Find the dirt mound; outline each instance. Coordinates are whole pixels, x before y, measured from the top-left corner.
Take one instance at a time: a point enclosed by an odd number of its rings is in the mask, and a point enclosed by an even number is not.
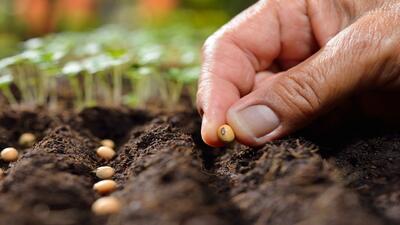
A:
[[[0,167],[7,171],[0,183],[0,225],[78,225],[183,224],[206,225],[229,224],[265,224],[278,225],[299,224],[303,225],[340,224],[368,225],[377,224],[400,224],[400,135],[394,133],[371,137],[354,139],[327,151],[303,138],[291,138],[268,144],[261,148],[253,149],[237,144],[218,149],[209,148],[203,144],[199,135],[200,118],[194,112],[161,113],[155,114],[127,109],[110,109],[97,107],[85,110],[78,114],[51,115],[44,110],[28,111],[5,111],[0,114],[0,147],[17,146],[22,155],[18,161],[11,163],[0,162]],[[92,190],[92,186],[98,179],[93,172],[96,167],[110,165],[117,171],[113,178],[118,184],[118,190],[111,194],[120,199],[123,206],[120,212],[111,216],[97,216],[91,212],[91,204],[100,196]],[[117,156],[109,162],[100,159],[95,152],[103,138],[112,138],[116,143]],[[16,143],[22,132],[33,132],[39,139],[32,148],[23,149]]]

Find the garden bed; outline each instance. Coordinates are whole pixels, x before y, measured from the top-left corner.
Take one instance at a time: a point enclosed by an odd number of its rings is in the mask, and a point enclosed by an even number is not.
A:
[[[2,109],[0,117],[0,148],[15,146],[20,152],[20,157],[16,162],[0,164],[5,173],[0,182],[0,225],[75,225],[183,224],[268,224],[275,225],[302,224],[306,225],[319,224],[400,224],[400,136],[396,131],[348,138],[342,143],[329,144],[325,141],[317,145],[304,138],[294,137],[268,144],[261,148],[253,149],[237,144],[225,148],[213,149],[204,145],[199,135],[200,119],[196,113],[190,110],[169,113],[163,112],[133,110],[126,108],[107,108],[96,107],[85,109],[79,113],[66,111],[62,113],[50,113],[43,109]],[[122,208],[118,213],[108,216],[99,216],[92,213],[91,205],[100,196],[92,190],[92,185],[99,180],[93,172],[98,166],[111,165],[116,171],[113,179],[118,183],[118,190],[111,194],[121,200]],[[117,155],[113,160],[106,162],[98,157],[95,150],[106,137],[115,141]],[[37,138],[35,146],[25,149],[18,145],[18,137],[25,132],[33,132]]]

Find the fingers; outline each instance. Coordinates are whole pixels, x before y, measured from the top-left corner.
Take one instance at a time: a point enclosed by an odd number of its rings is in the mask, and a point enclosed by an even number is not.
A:
[[[236,102],[239,98],[247,94],[254,89],[255,73],[266,69],[282,54],[281,62],[291,61],[290,65],[296,64],[313,53],[313,35],[308,33],[310,25],[305,15],[307,10],[305,1],[284,0],[284,1],[267,0],[260,1],[242,13],[207,40],[203,50],[202,74],[199,82],[198,103],[199,111],[203,112],[202,137],[206,143],[213,146],[223,145],[217,138],[216,129],[226,122],[226,113],[230,106]],[[280,21],[282,17],[287,18],[288,28],[281,26]],[[295,21],[296,30],[292,32],[293,25],[288,25],[290,21]]]
[[[217,130],[219,126],[226,123],[226,119],[225,114],[229,107],[240,99],[240,95],[238,89],[231,83],[223,79],[215,78],[207,80],[202,80],[199,85],[197,101],[198,101],[197,105],[201,105],[200,113],[203,116],[201,132],[203,139],[208,145],[218,147],[224,144],[218,139],[217,134]]]
[[[199,111],[203,114],[202,133],[203,140],[208,144],[212,146],[220,146],[224,144],[217,137],[217,128],[226,122],[226,113],[230,106],[236,102],[242,96],[249,93],[253,88],[255,72],[267,68],[277,56],[280,47],[279,40],[279,25],[275,16],[274,7],[269,3],[272,1],[262,1],[247,10],[237,17],[206,41],[203,50],[203,62],[197,97],[197,104]],[[271,45],[264,45],[265,41]]]
[[[333,39],[323,48],[309,59],[287,71],[268,78],[253,92],[242,98],[229,109],[227,115],[227,120],[234,130],[239,141],[248,145],[260,145],[288,134],[310,122],[321,114],[329,110],[351,94],[373,87],[378,87],[399,76],[389,73],[382,75],[377,71],[391,70],[397,62],[392,62],[393,58],[398,58],[393,49],[399,49],[398,43],[400,39],[394,30],[400,25],[398,20],[392,21],[397,17],[392,13],[389,20],[386,12],[377,12],[361,19],[343,31]]]

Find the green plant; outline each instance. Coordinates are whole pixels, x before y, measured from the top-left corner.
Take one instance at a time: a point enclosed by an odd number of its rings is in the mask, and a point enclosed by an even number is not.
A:
[[[24,49],[20,54],[0,60],[0,90],[12,104],[51,105],[56,105],[61,94],[58,87],[60,80],[65,80],[73,93],[72,100],[77,108],[101,104],[117,106],[123,104],[138,106],[157,101],[163,105],[172,106],[178,104],[181,97],[184,93],[194,96],[197,77],[199,73],[198,63],[199,59],[199,48],[204,36],[200,30],[188,27],[178,26],[159,28],[138,29],[134,31],[125,30],[115,26],[106,26],[88,33],[63,33],[51,35],[43,38],[36,38],[24,42]],[[14,84],[21,96],[17,98],[11,88]]]

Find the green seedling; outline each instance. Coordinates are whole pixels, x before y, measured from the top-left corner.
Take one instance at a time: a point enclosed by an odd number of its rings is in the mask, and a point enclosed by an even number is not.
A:
[[[140,67],[138,68],[131,68],[131,71],[128,73],[130,77],[132,86],[132,94],[126,98],[131,104],[135,103],[137,105],[143,106],[149,103],[168,103],[168,94],[165,81],[161,73],[158,68],[154,67]]]
[[[177,104],[183,95],[183,91],[187,90],[194,104],[195,99],[196,88],[197,82],[200,72],[200,67],[190,67],[188,68],[171,68],[167,74],[168,88],[169,98],[173,104]]]
[[[79,81],[78,75],[84,71],[82,64],[79,62],[71,61],[66,64],[62,69],[62,75],[67,77],[71,86],[73,91],[74,91],[75,97],[76,107],[80,109],[84,106],[84,96],[80,86]]]
[[[17,105],[18,103],[14,96],[12,92],[11,87],[13,80],[13,78],[11,74],[10,73],[6,73],[0,76],[0,89],[4,96],[11,105]]]
[[[0,72],[11,75],[11,83],[15,84],[21,95],[21,104],[57,104],[57,84],[60,79],[68,80],[74,93],[75,105],[79,108],[101,104],[114,105],[120,105],[124,103],[132,105],[144,105],[155,100],[165,105],[172,106],[178,104],[183,94],[187,92],[193,97],[196,89],[196,81],[199,74],[198,64],[199,58],[199,47],[205,37],[204,30],[188,26],[152,27],[131,32],[115,26],[108,26],[86,33],[65,33],[55,34],[42,38],[30,39],[24,43],[24,51],[16,56],[0,60]],[[11,85],[4,82],[2,90],[6,87]]]

